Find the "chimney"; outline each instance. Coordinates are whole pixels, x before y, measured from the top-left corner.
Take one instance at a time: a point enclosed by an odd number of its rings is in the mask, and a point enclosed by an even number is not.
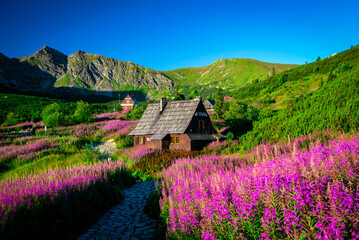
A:
[[[161,114],[164,109],[167,103],[166,100],[166,98],[161,98],[160,101],[160,110]]]
[[[199,99],[202,100],[201,96],[199,95],[198,94],[195,98],[195,99]]]

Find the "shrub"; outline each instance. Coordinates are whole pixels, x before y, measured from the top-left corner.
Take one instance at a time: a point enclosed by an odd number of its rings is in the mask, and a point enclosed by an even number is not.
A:
[[[94,121],[94,118],[92,114],[92,109],[88,102],[78,101],[77,104],[75,112],[73,116],[74,120],[78,123],[89,123]]]
[[[44,124],[50,127],[56,127],[64,125],[65,121],[65,115],[63,110],[58,103],[54,103],[45,107],[45,108],[42,112],[41,117],[42,115],[42,120]]]

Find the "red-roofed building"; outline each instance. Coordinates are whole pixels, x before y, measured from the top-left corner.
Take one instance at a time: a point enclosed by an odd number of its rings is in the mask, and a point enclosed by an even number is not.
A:
[[[141,106],[137,100],[136,100],[134,96],[130,96],[129,93],[122,102],[121,105],[121,106],[123,110],[131,110],[133,109],[133,105],[136,104],[136,105],[141,107]]]

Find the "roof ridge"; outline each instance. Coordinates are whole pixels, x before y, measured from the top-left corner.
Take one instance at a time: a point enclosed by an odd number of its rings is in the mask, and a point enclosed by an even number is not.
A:
[[[136,127],[130,134],[133,135],[163,134],[174,133],[184,133],[188,127],[201,101],[200,99],[192,99],[188,100],[185,100],[168,102],[162,112],[160,112],[159,103],[149,104],[141,119],[139,123]]]

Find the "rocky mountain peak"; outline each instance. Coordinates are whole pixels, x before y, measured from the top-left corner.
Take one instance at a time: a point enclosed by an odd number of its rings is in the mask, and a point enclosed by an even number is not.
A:
[[[87,52],[80,50],[78,50],[74,53],[77,55],[83,55]]]

